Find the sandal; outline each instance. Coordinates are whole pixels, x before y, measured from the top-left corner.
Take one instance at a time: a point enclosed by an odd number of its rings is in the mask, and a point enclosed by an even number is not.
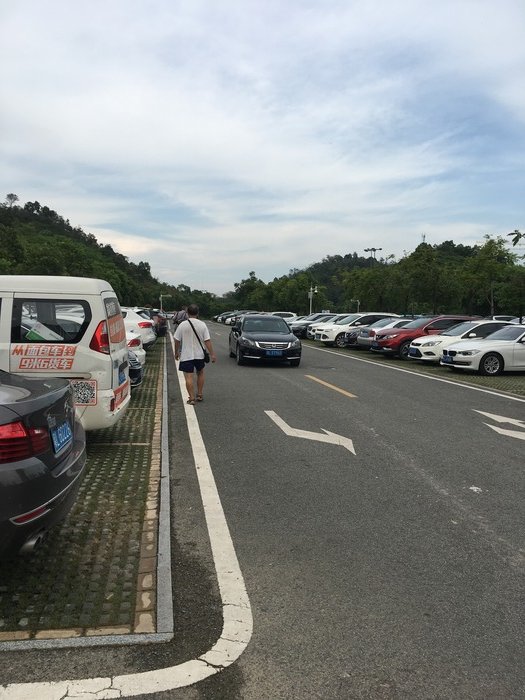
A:
[[[188,398],[189,399],[185,402],[190,405],[195,405],[195,403],[196,403],[194,399]]]
[[[203,396],[201,395],[197,395],[196,399],[198,402],[202,402],[203,400]]]

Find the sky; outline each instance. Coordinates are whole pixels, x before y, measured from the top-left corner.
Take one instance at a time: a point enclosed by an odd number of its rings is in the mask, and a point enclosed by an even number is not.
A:
[[[265,283],[333,255],[356,253],[399,260],[423,242],[471,245],[525,227],[525,6],[524,0],[187,0],[93,0],[83,3],[61,0],[2,0],[0,19],[0,63],[4,67],[0,98],[0,200],[14,192],[22,203],[36,200],[136,263],[146,260],[157,280],[223,295],[252,272]]]

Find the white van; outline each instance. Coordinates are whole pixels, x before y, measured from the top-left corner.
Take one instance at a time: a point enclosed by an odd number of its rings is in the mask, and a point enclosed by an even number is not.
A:
[[[69,378],[74,389],[76,411],[86,431],[111,427],[124,413],[130,401],[128,354],[124,324],[117,296],[109,283],[98,279],[60,276],[0,275],[0,368],[13,373],[39,377],[54,376]]]

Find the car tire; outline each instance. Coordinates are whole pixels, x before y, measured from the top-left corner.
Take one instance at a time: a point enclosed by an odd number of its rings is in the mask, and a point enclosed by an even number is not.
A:
[[[245,360],[242,356],[239,345],[237,344],[235,356],[236,357],[237,365],[243,365],[245,364]]]
[[[300,359],[293,359],[291,360],[290,361],[290,366],[294,367],[298,367],[300,364]]]
[[[400,345],[398,353],[401,360],[405,360],[405,361],[409,359],[409,348],[412,341],[406,341]]]
[[[236,353],[232,352],[231,347],[229,351],[229,356],[230,358],[234,358]]]
[[[340,333],[335,337],[334,342],[335,346],[339,348],[342,348],[346,346],[345,335],[344,333]]]
[[[480,374],[487,376],[495,376],[501,374],[504,368],[504,359],[497,353],[493,352],[489,352],[481,358],[478,370]]]

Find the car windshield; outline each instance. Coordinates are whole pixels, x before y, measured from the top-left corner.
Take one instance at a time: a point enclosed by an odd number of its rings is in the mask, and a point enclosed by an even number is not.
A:
[[[511,325],[503,328],[487,336],[487,340],[515,340],[525,333],[525,326],[519,326]]]
[[[290,330],[285,321],[279,317],[261,317],[260,319],[250,318],[245,319],[243,326],[243,331],[255,333],[269,333],[289,334]]]
[[[393,322],[392,318],[388,317],[388,318],[381,319],[376,321],[368,326],[371,328],[380,328],[385,326]]]
[[[431,322],[432,319],[428,317],[424,317],[422,318],[416,319],[412,321],[404,326],[402,327],[405,329],[415,329],[420,328],[426,325]]]
[[[360,314],[352,314],[344,317],[334,322],[338,325],[344,325],[348,324],[357,319],[360,318]]]
[[[470,321],[471,322],[463,322],[455,325],[443,332],[442,335],[447,336],[458,336],[476,327],[479,323]]]

